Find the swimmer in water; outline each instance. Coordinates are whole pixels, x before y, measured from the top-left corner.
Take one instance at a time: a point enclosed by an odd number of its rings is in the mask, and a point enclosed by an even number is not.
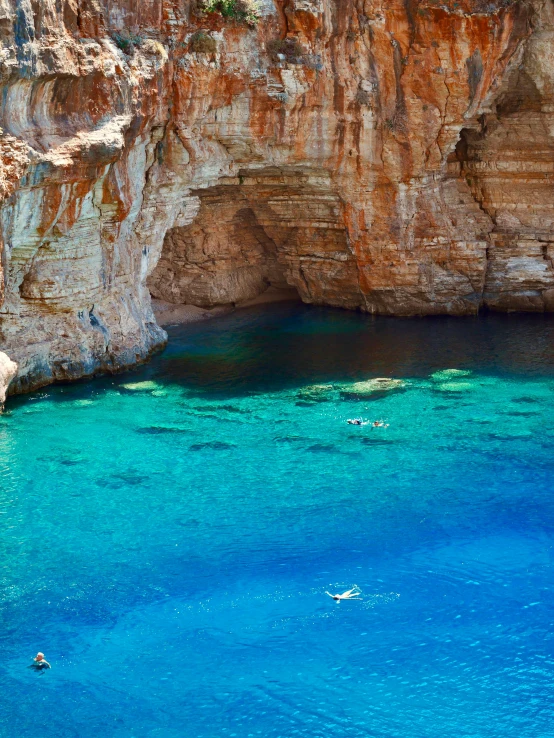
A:
[[[29,667],[37,671],[41,671],[52,668],[51,666],[45,659],[43,653],[39,652],[35,658],[34,656],[33,663]]]
[[[377,421],[377,420],[372,423],[372,427],[381,427],[385,428],[389,427],[389,424],[385,424],[381,419],[381,421]]]
[[[348,419],[347,422],[349,424],[360,426],[367,424],[367,420],[365,423],[361,418],[357,418],[355,419]]]
[[[339,602],[343,600],[361,599],[359,596],[362,592],[356,584],[352,589],[345,592],[341,594],[332,594],[326,591],[327,596],[328,595],[336,601]]]

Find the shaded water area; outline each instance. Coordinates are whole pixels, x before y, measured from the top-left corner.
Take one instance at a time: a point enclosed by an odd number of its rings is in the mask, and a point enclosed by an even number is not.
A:
[[[274,305],[172,330],[167,351],[134,373],[48,389],[12,401],[0,422],[0,736],[80,737],[215,738],[221,736],[308,737],[543,738],[554,735],[554,657],[552,567],[554,535],[554,320],[541,316],[490,316],[477,319],[388,319],[293,305]],[[355,584],[363,590],[363,601],[335,603],[324,591],[342,591]],[[35,652],[43,650],[53,669],[40,675],[26,668]],[[344,421],[356,416],[388,423],[388,428],[352,427]],[[369,379],[389,376],[403,381],[376,391]]]

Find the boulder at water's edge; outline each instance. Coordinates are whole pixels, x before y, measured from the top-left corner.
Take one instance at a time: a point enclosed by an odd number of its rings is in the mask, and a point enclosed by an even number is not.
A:
[[[0,410],[1,410],[6,398],[7,390],[10,383],[15,376],[18,368],[17,364],[10,359],[5,353],[0,352]]]

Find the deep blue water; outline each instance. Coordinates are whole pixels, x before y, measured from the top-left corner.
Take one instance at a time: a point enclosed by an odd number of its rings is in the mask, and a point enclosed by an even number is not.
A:
[[[377,319],[339,311],[282,305],[235,313],[229,317],[172,330],[170,348],[137,372],[44,390],[12,401],[0,421],[0,736],[185,738],[253,737],[544,738],[554,736],[553,546],[554,542],[554,319],[540,316],[493,316],[476,319]],[[355,383],[377,377],[399,378],[403,384],[379,393],[357,395]],[[362,588],[363,601],[334,603],[324,591],[342,591],[356,584]],[[354,416],[387,421],[389,428],[352,427],[344,421]],[[53,667],[42,675],[25,668],[40,649]]]

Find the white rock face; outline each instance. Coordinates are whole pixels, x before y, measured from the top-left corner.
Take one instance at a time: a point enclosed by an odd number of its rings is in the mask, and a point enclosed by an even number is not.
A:
[[[5,353],[0,352],[0,411],[5,401],[8,387],[10,383],[15,376],[18,368],[17,364],[10,359]]]

